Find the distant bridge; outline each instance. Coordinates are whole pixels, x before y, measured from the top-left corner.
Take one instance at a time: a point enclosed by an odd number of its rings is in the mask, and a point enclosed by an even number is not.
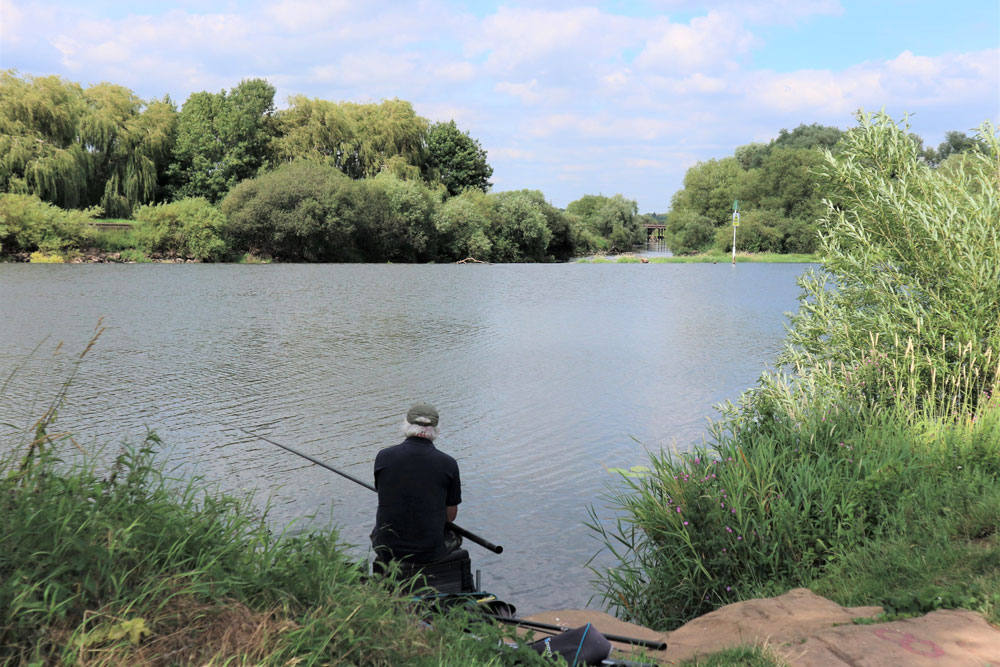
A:
[[[650,223],[644,225],[647,235],[647,240],[650,241],[654,240],[663,241],[665,237],[665,233],[666,225],[658,223]]]

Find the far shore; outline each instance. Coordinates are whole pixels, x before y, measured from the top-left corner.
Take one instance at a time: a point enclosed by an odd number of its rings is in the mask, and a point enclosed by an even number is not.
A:
[[[613,257],[607,257],[598,255],[580,258],[574,261],[582,263],[691,263],[733,263],[733,258],[731,254],[703,253],[691,255],[646,257],[633,253],[629,253]],[[818,263],[822,260],[818,254],[737,253],[735,257],[735,263]]]

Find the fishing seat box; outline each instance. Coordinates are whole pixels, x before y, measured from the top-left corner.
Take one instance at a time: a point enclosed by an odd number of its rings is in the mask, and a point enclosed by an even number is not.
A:
[[[440,593],[445,594],[470,593],[476,591],[471,568],[471,560],[468,553],[465,549],[456,549],[441,560],[426,564],[408,564],[405,560],[400,563],[400,572],[403,577],[409,578],[419,575],[424,576],[428,585]]]

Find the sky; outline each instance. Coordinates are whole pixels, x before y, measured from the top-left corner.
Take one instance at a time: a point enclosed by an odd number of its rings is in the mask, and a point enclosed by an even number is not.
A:
[[[279,109],[295,94],[335,101],[373,102],[394,97],[411,102],[418,114],[434,122],[453,119],[488,151],[494,191],[535,188],[559,208],[586,194],[622,195],[637,201],[640,212],[666,212],[688,168],[699,162],[731,156],[738,145],[772,140],[780,130],[813,123],[850,128],[857,110],[883,111],[900,120],[908,114],[911,130],[935,147],[950,129],[971,133],[984,122],[1000,120],[1000,0],[722,0],[702,2],[692,0],[451,2],[447,0],[356,2],[348,0],[182,0],[175,2],[88,0],[0,0],[0,68],[32,76],[57,75],[85,86],[106,81],[128,87],[145,100],[168,95],[180,106],[192,92],[229,90],[246,78],[266,78],[276,89]]]

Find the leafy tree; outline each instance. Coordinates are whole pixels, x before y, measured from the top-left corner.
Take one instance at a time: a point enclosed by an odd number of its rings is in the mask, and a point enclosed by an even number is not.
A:
[[[454,260],[472,258],[482,261],[493,261],[493,243],[490,237],[493,228],[499,224],[495,222],[496,214],[494,197],[488,195],[477,189],[468,189],[456,196],[448,198],[437,211],[434,218],[435,227],[438,234],[441,251],[445,257]]]
[[[286,261],[358,261],[363,259],[356,246],[358,218],[364,213],[367,193],[362,190],[363,186],[352,181],[334,167],[302,161],[284,165],[257,178],[244,181],[235,187],[222,202],[221,207],[226,217],[225,233],[233,250],[269,256]]]
[[[277,134],[273,141],[272,157],[278,164],[300,160],[318,161],[343,170],[346,156],[352,149],[355,133],[354,120],[350,115],[346,106],[333,102],[301,96],[294,96],[289,99],[289,108],[276,113]]]
[[[912,389],[911,399],[942,414],[972,412],[989,398],[990,383],[996,383],[996,350],[1000,348],[1000,262],[1000,243],[996,221],[1000,219],[1000,200],[997,190],[1000,144],[994,127],[985,123],[979,135],[988,150],[973,152],[949,174],[927,166],[903,127],[884,114],[858,114],[859,127],[849,131],[841,154],[827,157],[828,198],[840,203],[829,207],[821,223],[824,272],[809,272],[800,281],[803,307],[791,322],[790,346],[783,361],[807,368],[845,367],[864,377],[870,385],[860,390],[869,401],[896,400],[901,387]],[[859,391],[856,383],[844,389]]]
[[[432,260],[436,254],[436,231],[433,217],[440,202],[431,190],[419,181],[403,180],[387,171],[365,184],[381,196],[378,214],[367,219],[367,225],[373,245],[367,253],[368,257],[382,261],[412,262]]]
[[[90,158],[91,202],[98,202],[108,217],[130,217],[133,207],[154,200],[158,190],[158,175],[169,157],[173,143],[176,120],[176,110],[168,100],[145,103],[124,87],[103,83],[91,87],[83,92],[87,107],[79,121],[79,135]]]
[[[478,141],[474,139],[466,132],[460,131],[453,120],[446,123],[436,123],[431,125],[427,133],[428,167],[444,184],[450,195],[454,196],[466,189],[473,188],[488,192],[492,184],[488,181],[494,171],[487,161],[487,154]]]
[[[606,240],[606,244],[599,244],[606,250],[622,252],[645,240],[636,202],[625,198],[620,194],[616,194],[613,198],[600,195],[586,195],[580,199],[570,203],[567,207],[567,213],[578,217],[585,228],[594,234]]]
[[[672,211],[667,215],[666,243],[675,255],[693,254],[706,250],[712,245],[716,231],[720,227],[707,217],[691,210],[682,209]]]
[[[762,143],[751,143],[746,145],[738,146],[734,152],[734,156],[744,170],[756,169],[762,165],[763,161],[770,151],[770,146]]]
[[[496,214],[493,238],[494,256],[497,261],[508,262],[536,262],[545,261],[547,257],[547,249],[553,235],[548,226],[543,206],[544,200],[540,192],[527,190],[501,192],[493,196]]]
[[[809,125],[801,124],[790,132],[785,129],[780,130],[778,136],[768,144],[771,150],[778,148],[803,149],[825,149],[834,151],[844,132],[838,128],[831,126],[824,126],[814,123]]]
[[[42,199],[66,208],[85,205],[89,180],[89,157],[83,145],[77,140],[79,121],[86,107],[81,87],[54,76],[34,78],[20,78],[12,70],[0,71],[0,190],[6,192],[37,195]]]
[[[397,99],[383,100],[380,104],[364,104],[346,103],[342,105],[354,131],[345,147],[341,167],[346,174],[354,179],[371,178],[383,171],[395,156],[401,159],[395,163],[407,166],[403,171],[408,177],[419,177],[427,158],[425,140],[428,123],[424,118],[417,116],[409,102]],[[400,175],[398,167],[395,172]]]
[[[769,152],[758,169],[751,170],[744,181],[741,200],[748,207],[757,207],[776,212],[782,217],[795,218],[812,221],[818,217],[823,208],[818,192],[818,177],[816,171],[823,160],[822,153],[813,149],[796,149],[779,147]]]
[[[212,202],[218,201],[236,184],[261,172],[268,159],[269,150],[277,128],[272,120],[274,87],[263,79],[249,79],[243,81],[228,93],[224,91],[216,94],[205,92],[193,93],[184,104],[178,118],[176,143],[173,150],[173,162],[168,172],[172,198],[203,197]]]
[[[731,219],[733,201],[740,198],[742,188],[745,178],[745,173],[736,158],[724,158],[720,160],[713,159],[706,162],[700,162],[686,172],[684,179],[684,187],[672,197],[672,211],[687,211],[712,221],[715,226],[727,224]]]
[[[947,160],[949,156],[974,151],[985,153],[988,149],[988,143],[979,137],[971,137],[960,131],[948,131],[945,136],[945,140],[939,144],[936,150],[930,148],[926,149],[925,154],[926,160],[934,166]]]

